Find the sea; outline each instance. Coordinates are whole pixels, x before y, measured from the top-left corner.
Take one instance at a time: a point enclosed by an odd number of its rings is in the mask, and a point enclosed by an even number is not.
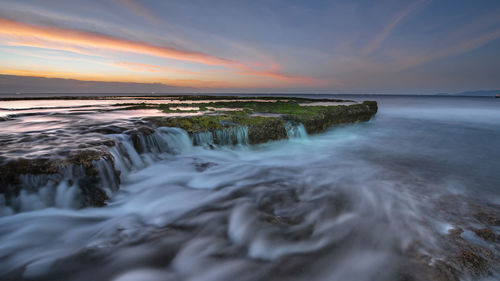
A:
[[[483,97],[375,95],[291,95],[312,98],[332,98],[358,101],[377,100],[378,112],[370,121],[334,127],[321,134],[308,135],[302,127],[295,128],[289,139],[251,146],[244,141],[228,145],[194,145],[187,133],[177,128],[158,128],[151,142],[145,141],[141,152],[134,151],[126,134],[106,135],[121,145],[111,148],[115,167],[120,171],[118,187],[107,190],[109,198],[105,207],[82,207],[78,202],[79,190],[71,181],[71,172],[59,183],[34,190],[38,177],[26,175],[23,182],[26,186],[10,204],[0,194],[0,280],[111,280],[115,281],[198,280],[208,281],[257,280],[499,280],[500,222],[500,99]],[[113,111],[115,102],[88,100],[13,100],[0,102],[0,158],[5,161],[18,157],[35,158],[41,155],[60,155],[61,151],[78,147],[83,143],[98,140],[103,136],[90,128],[117,125],[125,127],[140,123],[143,116],[154,116],[160,113],[152,110]],[[477,265],[463,257],[465,251],[472,251]],[[481,229],[488,229],[494,238],[479,235]],[[114,168],[101,164],[102,171]]]

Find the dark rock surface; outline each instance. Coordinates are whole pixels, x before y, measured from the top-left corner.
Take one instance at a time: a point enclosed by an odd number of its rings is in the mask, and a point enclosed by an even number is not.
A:
[[[4,195],[8,204],[10,199],[18,196],[22,189],[32,192],[37,192],[39,188],[46,186],[56,187],[61,181],[66,180],[65,175],[69,169],[73,177],[69,185],[77,184],[82,193],[81,200],[81,206],[104,206],[108,197],[102,188],[100,175],[95,165],[95,161],[106,161],[112,166],[114,161],[112,155],[107,151],[103,149],[90,149],[72,151],[67,157],[30,159],[22,158],[14,159],[4,162],[0,167],[0,194]],[[24,185],[20,179],[20,175],[28,175],[35,176],[37,180],[33,182],[28,186]],[[115,170],[114,181],[119,185],[119,173]],[[110,186],[114,189],[118,189],[118,186]]]

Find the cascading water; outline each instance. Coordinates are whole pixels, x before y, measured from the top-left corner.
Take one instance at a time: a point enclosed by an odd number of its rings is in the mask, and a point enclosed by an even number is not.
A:
[[[56,173],[46,174],[20,174],[19,179],[21,189],[17,196],[6,197],[2,194],[0,202],[0,214],[10,214],[20,212],[31,211],[51,207],[70,209],[76,209],[87,206],[93,206],[92,196],[110,197],[119,188],[120,182],[119,177],[125,178],[131,171],[141,169],[164,158],[169,154],[176,154],[191,150],[192,144],[186,131],[176,128],[159,128],[149,135],[135,135],[133,141],[131,136],[126,134],[108,135],[115,139],[115,145],[108,149],[113,158],[109,159],[102,158],[91,162],[96,175],[90,176],[80,165],[69,165],[58,168]],[[96,192],[102,194],[91,194]]]
[[[214,135],[215,143],[219,145],[248,145],[248,127],[240,126],[234,126],[236,127],[225,128],[221,130],[217,130]]]
[[[236,126],[217,130],[213,132],[210,131],[194,133],[192,136],[194,145],[205,146],[222,145],[220,146],[229,145],[248,145],[248,127],[242,126]]]
[[[201,132],[193,133],[192,137],[193,141],[193,144],[197,146],[213,146],[214,144],[214,136],[212,132],[208,131],[204,132]]]
[[[134,169],[140,169],[157,160],[163,159],[165,153],[176,154],[189,150],[192,146],[192,142],[187,134],[184,130],[177,128],[160,127],[151,134],[146,136],[142,135],[134,135],[136,145],[134,145],[134,141],[130,135],[123,134],[111,135],[116,141],[116,145],[109,150],[113,156],[115,163],[115,168],[123,174],[126,174]]]
[[[305,128],[303,124],[299,123],[291,122],[290,121],[286,123],[285,128],[289,139],[295,138],[304,139],[302,138],[307,138],[307,133]]]

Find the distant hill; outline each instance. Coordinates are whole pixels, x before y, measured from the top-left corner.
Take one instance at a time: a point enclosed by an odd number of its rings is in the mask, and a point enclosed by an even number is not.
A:
[[[462,92],[455,94],[448,94],[450,95],[469,96],[496,96],[498,93],[500,96],[500,90],[481,90],[479,91],[468,91]]]

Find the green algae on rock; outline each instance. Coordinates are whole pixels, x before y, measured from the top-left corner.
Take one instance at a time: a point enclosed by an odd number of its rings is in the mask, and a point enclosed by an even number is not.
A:
[[[259,100],[230,101],[224,100],[218,102],[204,103],[199,103],[195,105],[204,110],[209,106],[214,109],[210,113],[198,116],[154,117],[145,118],[156,126],[177,127],[187,131],[190,135],[207,132],[215,132],[229,128],[239,126],[248,128],[248,139],[250,144],[255,144],[287,138],[286,126],[287,122],[303,125],[309,134],[320,133],[335,125],[365,121],[369,121],[376,113],[378,108],[376,101],[366,101],[362,103],[348,102],[337,100],[320,100],[333,105],[316,105],[317,100],[306,99],[284,98],[272,100],[261,100],[261,98],[254,98]],[[173,111],[166,105],[160,105],[159,109],[163,109],[167,114]],[[219,109],[237,109],[233,111],[219,111]],[[176,106],[187,106],[187,104],[176,104]],[[265,116],[265,114],[272,114],[272,116]]]

